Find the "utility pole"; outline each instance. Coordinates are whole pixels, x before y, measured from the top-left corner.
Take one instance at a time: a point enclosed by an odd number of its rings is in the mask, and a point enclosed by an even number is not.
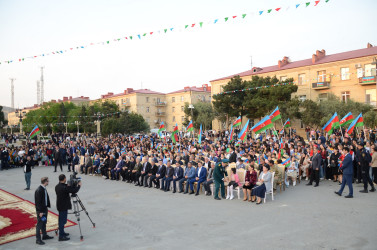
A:
[[[40,88],[40,103],[42,104],[44,101],[44,79],[43,72],[44,66],[42,66],[41,69],[41,73],[40,86],[41,90]]]
[[[252,59],[252,56],[250,56],[250,58],[251,62],[250,60],[251,65],[250,65],[252,70],[253,66]]]
[[[37,104],[40,104],[41,99],[40,96],[41,95],[40,88],[40,81],[37,81]]]
[[[17,79],[13,78],[10,78],[11,82],[11,108],[14,109],[14,81]]]

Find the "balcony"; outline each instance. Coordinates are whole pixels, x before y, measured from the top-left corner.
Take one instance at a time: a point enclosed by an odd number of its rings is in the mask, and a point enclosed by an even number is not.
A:
[[[330,88],[330,82],[314,82],[316,83],[312,83],[312,88],[317,90],[328,89]]]
[[[165,116],[166,115],[165,112],[156,112],[156,116]]]
[[[161,124],[162,120],[154,120],[155,124]]]
[[[359,84],[362,85],[369,85],[374,84],[372,85],[376,84],[376,76],[369,76],[365,77],[360,77],[359,80]]]
[[[131,103],[129,102],[123,102],[123,106],[130,107],[131,105]]]
[[[165,107],[166,106],[166,102],[156,102],[155,105],[159,107]]]

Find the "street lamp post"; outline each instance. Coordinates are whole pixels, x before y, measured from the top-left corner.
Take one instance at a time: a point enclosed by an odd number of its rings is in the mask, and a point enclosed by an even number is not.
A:
[[[191,111],[191,121],[193,118],[193,111],[194,107],[191,103],[188,107]]]
[[[100,136],[101,136],[101,129],[100,124],[101,126],[101,120],[100,120],[103,115],[101,112],[99,112],[95,115],[97,115],[97,121],[96,119],[95,123],[97,126],[97,137]]]
[[[23,131],[22,118],[26,117],[25,116],[26,112],[19,109],[18,108],[15,112],[17,118],[19,118],[20,126],[20,134],[23,134]]]
[[[79,121],[75,121],[75,125],[77,126],[77,136],[79,136],[79,128],[80,122]]]
[[[64,124],[65,128],[65,132],[67,135],[67,129],[68,123],[65,122]]]

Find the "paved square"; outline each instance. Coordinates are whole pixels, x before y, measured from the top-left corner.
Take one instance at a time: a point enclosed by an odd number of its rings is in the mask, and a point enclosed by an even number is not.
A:
[[[83,187],[78,194],[96,225],[94,230],[85,213],[81,213],[81,224],[84,237],[84,242],[79,241],[79,226],[70,227],[65,231],[70,233],[71,241],[59,242],[53,232],[54,239],[45,241],[47,245],[40,247],[35,244],[35,237],[25,239],[0,246],[0,249],[142,249],[377,249],[376,222],[377,193],[362,194],[358,192],[362,188],[360,184],[354,185],[354,200],[336,196],[333,192],[340,187],[330,181],[322,181],[318,188],[305,186],[305,181],[295,187],[289,187],[285,192],[277,193],[273,202],[268,198],[267,204],[258,205],[240,200],[227,200],[217,201],[201,194],[200,196],[167,193],[151,188],[138,187],[119,181],[105,180],[101,177],[83,175]],[[35,167],[32,172],[32,190],[24,192],[25,184],[22,168],[0,171],[0,187],[23,198],[34,202],[34,192],[38,185],[42,176],[49,176],[50,184],[47,188],[51,199],[52,211],[56,212],[56,197],[54,189],[60,172],[53,173],[53,167]],[[69,219],[76,221],[74,215],[69,215]],[[348,192],[346,187],[344,195]]]

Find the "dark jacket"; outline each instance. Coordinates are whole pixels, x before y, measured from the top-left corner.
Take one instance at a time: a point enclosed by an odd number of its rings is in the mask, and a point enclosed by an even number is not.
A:
[[[55,190],[57,197],[56,201],[57,210],[60,211],[66,211],[73,208],[72,207],[70,196],[69,194],[72,193],[76,193],[79,191],[80,187],[80,186],[75,187],[71,187],[64,183],[58,183],[55,188]]]
[[[237,155],[234,151],[230,156],[229,159],[229,163],[233,163],[237,161]]]
[[[24,170],[25,173],[31,172],[32,164],[32,162],[30,161],[26,161],[25,165],[26,167]]]
[[[322,157],[320,153],[317,153],[314,157],[313,155],[312,164],[312,169],[315,170],[319,170],[322,162]]]
[[[166,175],[165,176],[169,177],[167,178],[172,178],[174,173],[174,168],[171,166],[167,168],[166,171]]]
[[[166,166],[164,165],[163,166],[162,164],[161,169],[159,165],[158,168],[157,174],[158,174],[163,177],[165,176],[166,170]]]
[[[47,205],[46,207],[45,196],[45,189],[41,186],[40,186],[36,189],[35,194],[35,202],[36,212],[39,213],[47,213],[48,209],[48,207],[51,207],[48,192],[47,195]]]
[[[339,169],[342,170],[343,174],[346,175],[353,175],[353,165],[352,156],[349,154],[347,154],[344,159],[342,163],[342,167]]]
[[[155,175],[156,175],[158,170],[158,167],[155,163],[151,168],[149,172],[148,173],[148,174]]]

